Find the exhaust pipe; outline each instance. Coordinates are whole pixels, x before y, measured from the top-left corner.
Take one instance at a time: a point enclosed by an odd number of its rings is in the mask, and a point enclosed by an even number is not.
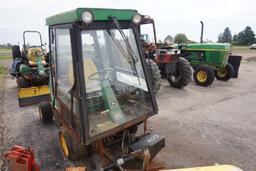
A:
[[[201,21],[200,20],[201,26],[201,32],[200,43],[203,43],[203,37],[204,27],[204,23]]]

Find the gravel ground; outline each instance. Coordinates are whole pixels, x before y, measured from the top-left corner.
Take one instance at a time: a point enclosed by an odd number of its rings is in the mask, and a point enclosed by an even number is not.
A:
[[[241,67],[240,74],[238,79],[233,79],[227,82],[216,81],[208,88],[197,86],[192,81],[189,86],[181,90],[171,88],[165,80],[163,80],[163,86],[157,95],[157,99],[159,107],[159,114],[151,118],[149,124],[156,133],[160,133],[166,137],[166,148],[158,154],[158,160],[165,161],[166,168],[177,168],[195,166],[212,165],[216,163],[223,164],[227,163],[236,165],[247,171],[255,171],[256,165],[256,125],[255,127],[256,119],[255,115],[256,107],[255,103],[256,97],[256,62],[242,62]],[[64,160],[58,144],[57,135],[57,128],[56,124],[44,125],[39,121],[37,107],[34,106],[19,108],[17,100],[17,91],[15,81],[8,76],[0,84],[0,153],[2,153],[14,145],[31,146],[34,150],[38,162],[42,171],[47,171],[64,170],[67,161]]]

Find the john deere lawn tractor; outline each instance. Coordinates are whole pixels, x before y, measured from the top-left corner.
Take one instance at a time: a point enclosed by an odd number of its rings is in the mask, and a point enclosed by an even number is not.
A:
[[[16,77],[18,89],[18,95],[19,105],[22,106],[39,103],[39,102],[46,101],[50,100],[48,85],[49,75],[49,69],[47,56],[44,48],[43,47],[41,35],[38,31],[25,31],[23,34],[23,48],[21,52],[19,46],[13,46],[12,48],[13,58],[13,62],[12,66],[10,70],[10,74],[15,77]],[[31,42],[27,41],[27,37],[31,37],[31,35],[35,36],[36,34],[39,41],[33,41]]]
[[[182,46],[181,45],[181,50],[182,56],[183,56],[189,61],[190,65],[194,68],[194,72],[193,76],[196,83],[197,84],[201,86],[208,86],[212,84],[215,78],[221,81],[227,81],[232,77],[234,73],[234,69],[232,65],[228,63],[229,56],[230,50],[230,45],[227,43],[203,43],[203,22],[201,22],[202,26],[201,31],[201,42],[196,44],[189,44]]]
[[[49,28],[51,72],[50,81],[50,89],[52,101],[50,103],[44,102],[39,105],[39,111],[42,121],[46,123],[52,121],[54,117],[60,126],[59,139],[60,145],[64,155],[71,160],[85,159],[87,170],[106,170],[122,168],[134,168],[145,170],[149,167],[149,163],[155,156],[165,145],[165,141],[163,137],[159,135],[146,133],[146,122],[148,118],[156,114],[158,110],[155,98],[143,55],[143,50],[141,46],[139,32],[137,25],[140,21],[140,15],[134,10],[101,9],[89,8],[79,8],[74,10],[66,12],[47,18],[46,22]],[[145,128],[139,135],[138,129],[143,123]]]

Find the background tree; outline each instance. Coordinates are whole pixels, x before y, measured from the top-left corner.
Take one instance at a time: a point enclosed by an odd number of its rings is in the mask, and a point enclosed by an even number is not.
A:
[[[183,33],[179,33],[175,35],[174,42],[175,43],[181,44],[182,43],[187,43],[188,41],[188,40],[187,36]]]
[[[222,43],[223,41],[223,33],[220,33],[218,36],[218,43]]]
[[[250,28],[252,27],[247,26],[244,30],[238,33],[237,39],[237,43],[240,45],[250,45],[254,43],[255,41],[255,35],[252,29]]]
[[[224,30],[224,32],[219,34],[218,38],[218,42],[223,43],[231,43],[232,39],[232,35],[230,30],[229,27],[226,27]]]
[[[232,40],[232,44],[237,45],[238,44],[237,40],[238,42],[238,34],[234,34]]]

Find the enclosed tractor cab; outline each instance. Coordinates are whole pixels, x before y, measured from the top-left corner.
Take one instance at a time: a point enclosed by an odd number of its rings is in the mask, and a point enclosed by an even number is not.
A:
[[[234,69],[232,65],[228,63],[230,48],[230,44],[212,43],[213,44],[207,43],[199,43],[197,44],[188,44],[182,47],[182,55],[186,57],[186,58],[194,69],[194,73],[193,76],[196,83],[197,84],[203,86],[208,86],[212,84],[215,78],[222,81],[226,81],[233,77],[234,71]]]
[[[51,68],[50,81],[51,103],[44,102],[39,105],[39,111],[40,117],[44,123],[52,122],[53,118],[60,124],[59,140],[63,153],[68,159],[73,160],[86,159],[85,164],[88,170],[106,170],[120,168],[135,168],[146,171],[149,167],[149,163],[160,150],[165,146],[165,142],[164,138],[156,134],[147,133],[146,124],[148,118],[158,113],[156,101],[143,54],[143,49],[141,45],[139,31],[137,27],[141,17],[136,10],[99,9],[91,8],[79,8],[74,10],[55,15],[46,19],[46,22],[49,27],[50,55],[50,64]]]
[[[18,95],[19,105],[22,106],[39,103],[43,101],[50,101],[50,96],[48,87],[49,79],[49,67],[48,58],[45,50],[43,46],[42,41],[41,34],[37,31],[25,31],[23,34],[23,48],[20,52],[20,47],[16,45],[12,47],[13,59],[12,67],[10,69],[10,74],[15,77],[16,77],[18,89]],[[27,40],[29,36],[28,35],[32,36],[34,39],[36,34],[39,40],[37,42],[33,41],[31,42]]]
[[[181,56],[180,51],[180,50],[177,46],[173,44],[172,40],[166,40],[166,42],[161,44],[157,44],[156,34],[155,23],[154,25],[154,20],[148,16],[141,20],[143,21],[140,23],[140,27],[150,24],[152,25],[154,42],[152,43],[149,42],[145,40],[142,40],[142,44],[144,48],[145,53],[145,57],[149,59],[150,62],[153,67],[155,62],[160,70],[160,73],[162,77],[162,78],[166,78],[171,86],[177,88],[182,88],[188,85],[188,84],[191,80],[192,74],[191,66],[185,58]],[[140,28],[140,32],[141,38],[147,38],[149,41],[148,34],[145,34]],[[152,77],[155,78],[157,77],[159,70],[158,72],[156,69],[152,71]],[[157,81],[156,81],[152,84],[155,85],[155,82],[157,83]]]

